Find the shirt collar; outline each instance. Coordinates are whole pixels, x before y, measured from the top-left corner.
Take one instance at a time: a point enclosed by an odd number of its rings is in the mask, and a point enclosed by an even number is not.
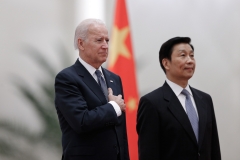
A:
[[[92,66],[86,62],[79,56],[79,60],[81,64],[85,67],[92,76],[95,74],[96,69]],[[101,66],[97,69],[101,71],[102,75],[103,75]]]
[[[175,94],[177,96],[179,96],[184,88],[183,88],[177,84],[173,82],[166,78],[166,80],[167,84],[168,84]],[[187,85],[185,89],[190,93],[191,97],[192,95],[192,93],[190,88],[188,84]]]

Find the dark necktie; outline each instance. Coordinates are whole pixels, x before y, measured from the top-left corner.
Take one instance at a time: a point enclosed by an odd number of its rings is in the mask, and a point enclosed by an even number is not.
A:
[[[104,94],[107,101],[108,101],[108,92],[106,84],[104,79],[103,79],[101,71],[97,70],[96,69],[95,73],[97,76],[98,83],[100,86]]]
[[[185,103],[187,114],[191,124],[197,140],[198,142],[198,129],[199,127],[197,114],[195,109],[194,108],[193,104],[191,100],[189,92],[185,89],[182,90],[184,91],[180,92],[186,96],[186,99]]]

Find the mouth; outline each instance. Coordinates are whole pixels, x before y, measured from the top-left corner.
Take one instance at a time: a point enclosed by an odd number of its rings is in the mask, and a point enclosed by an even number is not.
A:
[[[185,70],[192,71],[195,69],[193,68],[185,68]]]
[[[108,52],[106,51],[100,51],[99,54],[108,54]]]
[[[104,52],[102,52],[98,54],[102,57],[107,57],[108,55],[108,53]]]
[[[105,52],[100,52],[99,54],[103,55],[107,55],[109,53]]]

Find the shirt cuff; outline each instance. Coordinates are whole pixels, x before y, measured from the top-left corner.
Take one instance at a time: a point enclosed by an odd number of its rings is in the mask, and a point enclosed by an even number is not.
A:
[[[117,117],[121,116],[122,112],[118,104],[114,101],[110,101],[107,103],[110,103],[113,107],[117,115]]]

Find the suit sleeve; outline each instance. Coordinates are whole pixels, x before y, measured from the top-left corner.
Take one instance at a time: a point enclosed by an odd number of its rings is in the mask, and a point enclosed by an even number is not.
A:
[[[220,149],[219,138],[218,133],[216,120],[215,115],[213,104],[211,97],[210,96],[210,101],[212,108],[212,151],[211,156],[212,154],[212,160],[221,160],[221,154]]]
[[[111,104],[107,103],[103,105],[99,106],[97,106],[93,109],[92,110],[88,110],[87,102],[85,100],[80,89],[77,86],[77,84],[74,79],[69,75],[65,73],[61,72],[56,76],[55,83],[55,102],[56,106],[60,111],[64,118],[68,123],[77,133],[88,132],[89,132],[105,127],[108,125],[117,123],[117,117],[116,113]]]
[[[138,144],[139,160],[158,160],[160,159],[159,154],[159,127],[159,120],[158,113],[155,107],[156,106],[153,106],[149,100],[143,97],[140,100],[137,115],[137,132],[139,137],[138,138]]]

